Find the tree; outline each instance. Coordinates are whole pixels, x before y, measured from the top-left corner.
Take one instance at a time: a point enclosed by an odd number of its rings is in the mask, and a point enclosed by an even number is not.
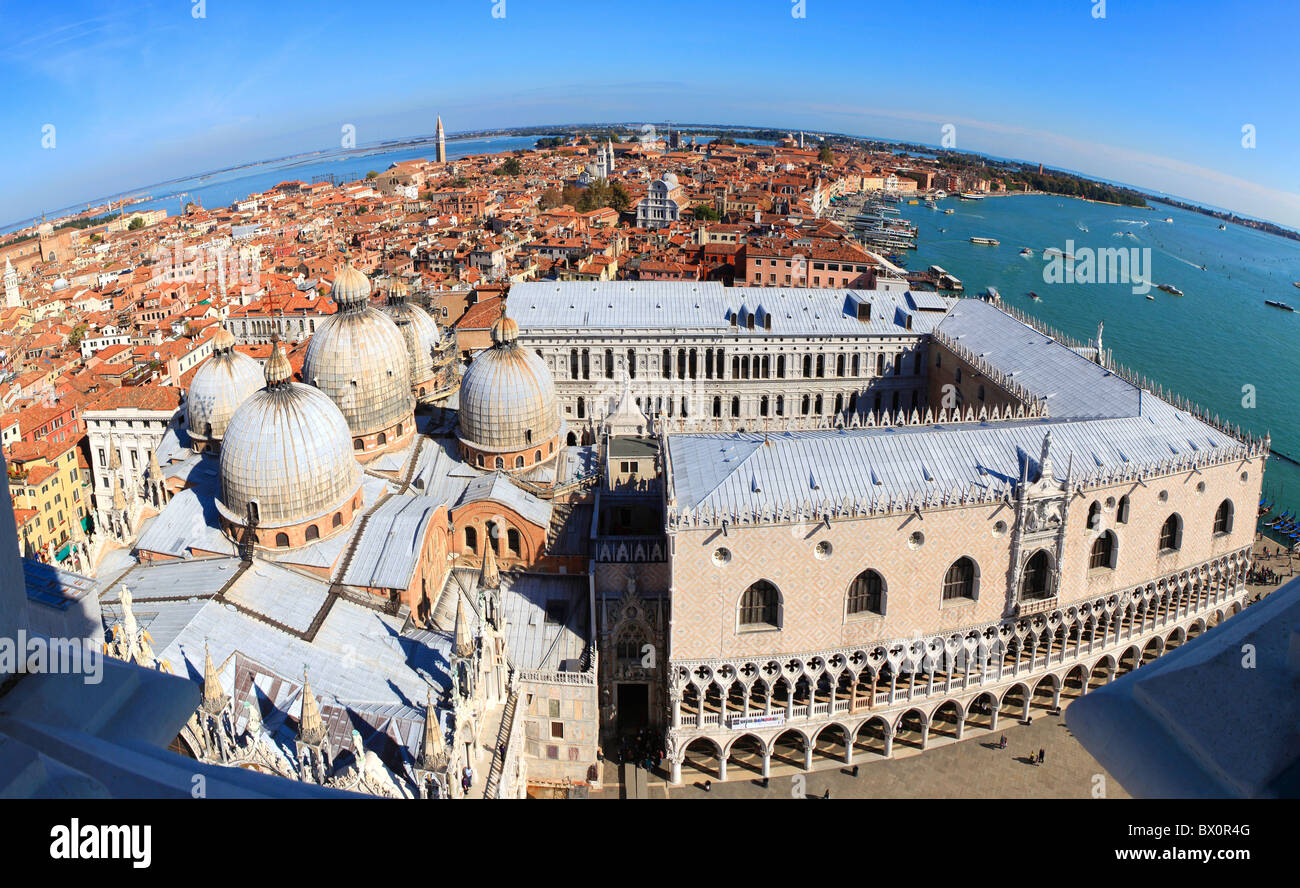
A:
[[[626,209],[630,203],[630,196],[621,184],[617,182],[611,184],[609,191],[609,206],[620,212]]]
[[[834,164],[834,155],[831,147],[827,144],[823,143],[820,148],[818,158],[819,162],[827,164]]]
[[[68,340],[68,345],[73,348],[78,347],[87,330],[87,326],[85,323],[76,325],[70,334]]]
[[[141,216],[134,216],[128,224],[128,230],[137,230],[142,228],[145,226],[145,222]]]
[[[560,205],[563,199],[561,193],[554,188],[548,188],[542,194],[539,200],[539,207],[542,209],[551,209]]]
[[[380,175],[377,171],[373,170],[369,170],[366,175],[366,179],[369,180],[376,178]]]
[[[721,217],[721,213],[715,208],[711,206],[702,204],[691,207],[692,216],[699,221],[718,221]]]
[[[522,168],[517,158],[510,157],[493,171],[495,175],[503,175],[514,176],[518,175],[522,172]]]

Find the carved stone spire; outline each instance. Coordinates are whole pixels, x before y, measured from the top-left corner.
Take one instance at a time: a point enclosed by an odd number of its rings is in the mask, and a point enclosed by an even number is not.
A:
[[[465,611],[463,595],[458,594],[454,641],[454,650],[457,655],[464,658],[472,656],[475,646],[474,637],[470,630],[468,618]]]
[[[500,577],[493,546],[490,541],[484,547],[484,552],[479,580],[479,587],[489,589],[497,589],[500,585]]]
[[[203,693],[201,708],[208,714],[215,715],[225,709],[230,697],[225,693],[209,650],[205,643],[205,667]]]
[[[430,689],[427,696],[425,712],[425,725],[424,736],[418,766],[422,770],[438,771],[445,767],[447,758],[444,740],[440,720],[432,700],[432,693]]]
[[[299,735],[301,742],[310,746],[318,746],[326,735],[317,700],[311,690],[309,680],[304,670],[304,685],[302,691],[302,703],[299,727]]]

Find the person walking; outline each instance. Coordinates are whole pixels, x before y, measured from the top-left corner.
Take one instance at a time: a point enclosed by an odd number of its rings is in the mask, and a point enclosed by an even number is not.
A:
[[[822,799],[825,800],[829,800],[831,796],[830,795],[830,790],[828,787],[824,792]]]
[[[1007,738],[1005,734],[1000,736],[999,745],[999,750],[1005,750],[1007,745]]]
[[[1038,753],[1038,763],[1043,764],[1045,760],[1045,750],[1041,747]]]

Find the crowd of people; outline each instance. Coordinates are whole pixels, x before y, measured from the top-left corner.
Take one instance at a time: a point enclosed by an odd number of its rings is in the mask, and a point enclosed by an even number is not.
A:
[[[664,739],[661,733],[642,727],[634,734],[628,733],[620,737],[616,760],[619,765],[630,763],[637,767],[650,771],[658,770],[665,756]]]

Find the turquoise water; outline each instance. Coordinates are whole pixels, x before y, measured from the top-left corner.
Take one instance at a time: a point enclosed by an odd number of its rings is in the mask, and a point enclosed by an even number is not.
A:
[[[939,202],[939,209],[903,204],[902,215],[918,225],[918,250],[905,254],[909,270],[922,270],[934,263],[959,277],[971,297],[994,285],[1006,302],[1079,340],[1093,340],[1099,320],[1105,322],[1104,341],[1114,360],[1256,434],[1271,432],[1273,450],[1300,460],[1300,401],[1294,388],[1300,365],[1300,315],[1265,306],[1265,298],[1300,305],[1300,243],[1231,224],[1219,232],[1217,219],[1157,204],[1149,209],[1124,208],[1047,195],[989,197],[977,203],[951,198]],[[1081,258],[1080,248],[1149,247],[1152,302],[1125,283],[1047,283],[1042,251],[1052,246]],[[1265,477],[1265,491],[1292,509],[1300,509],[1300,467],[1271,458]],[[999,247],[971,245],[970,236],[993,237],[1001,242]],[[1185,292],[1180,298],[1154,288],[1163,282]],[[1245,406],[1243,386],[1254,386],[1255,406]],[[1032,259],[1018,255],[1022,246],[1034,250]]]

